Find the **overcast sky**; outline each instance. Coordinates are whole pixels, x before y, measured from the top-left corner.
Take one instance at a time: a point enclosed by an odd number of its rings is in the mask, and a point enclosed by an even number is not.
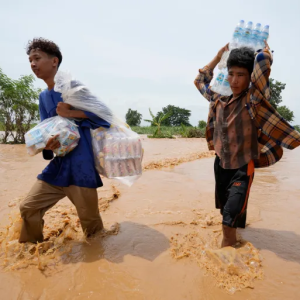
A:
[[[183,107],[192,111],[191,123],[195,126],[200,119],[207,120],[208,104],[193,85],[193,81],[199,69],[209,62],[223,45],[230,40],[236,23],[241,19],[270,24],[270,47],[275,51],[271,77],[287,84],[283,96],[283,105],[287,105],[295,114],[294,124],[300,124],[300,98],[299,93],[300,85],[299,66],[300,34],[300,0],[270,1],[216,0],[212,1],[190,0],[178,1],[172,0],[116,0],[112,1],[92,0],[79,1],[59,0],[46,1],[20,0],[7,1],[1,0],[0,21],[1,53],[0,66],[7,75],[15,79],[22,75],[31,74],[30,66],[24,49],[28,41],[35,37],[42,37],[53,40],[61,49],[63,56],[62,70],[68,70],[78,79],[88,85],[93,92],[107,102],[116,113],[123,119],[129,107],[143,113],[143,119],[149,119],[149,107],[155,113],[168,104]],[[45,83],[37,78],[35,85],[46,89]]]

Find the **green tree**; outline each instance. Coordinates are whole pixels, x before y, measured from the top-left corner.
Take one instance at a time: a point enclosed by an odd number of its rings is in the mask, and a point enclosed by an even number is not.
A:
[[[207,124],[204,120],[200,120],[198,124],[198,127],[201,129],[205,128]]]
[[[293,121],[294,117],[293,111],[292,111],[286,106],[280,106],[278,105],[282,102],[282,98],[281,94],[282,92],[285,88],[286,84],[282,83],[271,78],[270,79],[269,81],[270,85],[270,102],[271,104],[285,120],[289,122]]]
[[[292,122],[294,118],[294,114],[293,111],[292,111],[285,106],[279,106],[277,109],[278,112],[286,121],[291,122]]]
[[[139,111],[128,109],[128,112],[126,114],[126,123],[130,126],[139,126],[141,124],[142,116],[143,115],[138,112]]]
[[[300,125],[294,125],[294,127],[299,133],[300,131]]]
[[[40,93],[40,89],[36,89],[33,85],[34,79],[33,75],[26,76],[22,76],[17,80],[10,79],[8,76],[3,73],[2,69],[0,69],[0,117],[4,133],[1,137],[1,143],[7,143],[11,141],[14,143],[25,143],[25,133],[30,129],[32,122],[37,121],[39,116],[39,113],[37,101]]]
[[[271,93],[270,101],[271,105],[276,109],[282,101],[282,97],[281,94],[282,92],[285,88],[286,84],[282,83],[271,78],[270,78],[269,82],[270,86],[270,95]]]
[[[167,126],[181,126],[181,124],[185,125],[186,126],[192,126],[189,122],[189,118],[191,114],[191,111],[183,108],[177,107],[172,105],[168,105],[167,107],[162,108],[162,111],[157,113],[157,115],[158,119],[161,115],[169,114],[169,117],[164,119],[162,123],[162,125]]]
[[[162,114],[158,116],[155,117],[150,108],[149,107],[149,111],[152,118],[152,120],[147,119],[143,120],[152,124],[150,125],[157,126],[157,128],[154,134],[153,133],[153,137],[158,136],[162,137],[161,128],[162,122],[170,116],[170,112],[166,113],[167,114]]]
[[[5,119],[1,111],[0,112],[0,130],[2,130],[5,120]],[[0,97],[1,95],[1,90],[0,92]]]

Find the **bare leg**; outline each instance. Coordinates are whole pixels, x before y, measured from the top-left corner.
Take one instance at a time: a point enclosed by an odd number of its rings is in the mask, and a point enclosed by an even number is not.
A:
[[[223,247],[232,246],[236,244],[237,243],[236,232],[236,228],[232,228],[228,226],[224,225],[222,225],[223,233],[223,238],[221,246],[223,249]]]

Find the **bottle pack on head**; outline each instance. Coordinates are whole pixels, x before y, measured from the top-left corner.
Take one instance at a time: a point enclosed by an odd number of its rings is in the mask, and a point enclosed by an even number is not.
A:
[[[253,52],[265,47],[264,41],[267,41],[269,37],[269,24],[262,27],[261,23],[256,23],[255,27],[252,21],[245,23],[245,20],[240,20],[237,24],[234,30],[231,41],[229,44],[229,51],[224,52],[220,62],[219,61],[218,67],[220,70],[214,83],[212,87],[213,91],[223,95],[228,96],[232,94],[232,92],[228,83],[227,61],[231,50],[236,48],[247,47],[253,50]]]

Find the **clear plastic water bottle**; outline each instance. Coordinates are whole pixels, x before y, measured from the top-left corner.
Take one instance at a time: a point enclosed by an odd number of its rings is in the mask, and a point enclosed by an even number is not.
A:
[[[259,48],[262,49],[265,47],[264,39],[265,40],[267,41],[269,37],[269,25],[265,25],[263,29],[260,34],[259,39]]]
[[[228,72],[225,68],[224,75],[224,77],[221,90],[223,92],[220,94],[227,96],[231,95],[232,93],[228,79]]]
[[[231,50],[240,46],[242,42],[242,37],[244,30],[245,25],[245,21],[244,20],[240,20],[238,24],[236,26],[234,30],[231,42],[229,44],[229,51],[224,52],[220,61],[218,65],[218,68],[221,70],[225,68],[226,68],[226,63],[229,56]]]
[[[218,75],[216,79],[216,82],[214,87],[214,91],[218,93],[222,94],[222,86],[224,78],[225,77],[224,70],[221,70]]]
[[[245,22],[244,20],[240,20],[238,24],[236,26],[234,30],[232,41],[231,43],[234,48],[238,47],[238,46],[241,42],[241,41],[245,26]]]
[[[229,58],[230,51],[225,51],[222,56],[220,61],[218,65],[218,68],[221,70],[225,68],[226,68],[227,64],[228,56]]]
[[[252,31],[251,40],[251,44],[255,51],[256,50],[259,48],[259,41],[261,33],[261,24],[259,23],[257,23],[255,27]]]
[[[253,25],[252,21],[249,21],[246,26],[243,33],[243,43],[245,46],[249,46],[251,44],[251,40],[252,30]]]

